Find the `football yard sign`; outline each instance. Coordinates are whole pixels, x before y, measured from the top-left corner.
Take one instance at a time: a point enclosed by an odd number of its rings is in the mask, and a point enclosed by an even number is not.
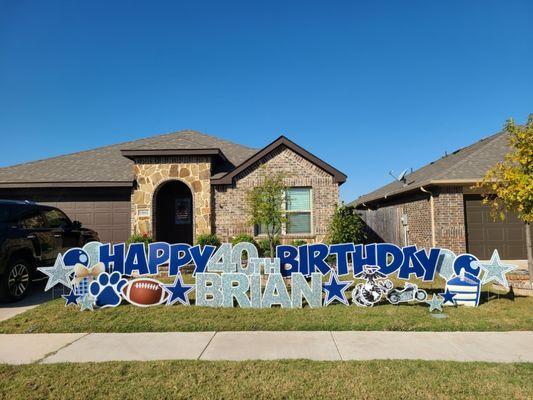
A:
[[[49,277],[45,291],[59,284],[66,287],[66,305],[77,305],[81,310],[119,306],[124,301],[140,307],[177,304],[190,305],[190,295],[195,292],[195,306],[220,307],[267,308],[278,306],[285,308],[322,307],[337,302],[347,305],[370,307],[382,302],[396,303],[421,302],[429,304],[430,311],[441,310],[443,305],[458,305],[475,306],[479,305],[481,284],[496,282],[509,289],[506,274],[517,266],[502,263],[496,250],[489,262],[482,262],[470,254],[456,255],[448,249],[432,248],[428,250],[410,246],[401,248],[393,244],[383,243],[365,245],[350,243],[328,245],[319,243],[299,246],[278,245],[275,258],[260,258],[256,246],[250,243],[223,244],[219,247],[182,244],[152,243],[145,247],[143,243],[125,244],[106,244],[91,242],[81,248],[74,248],[57,257],[54,266],[38,268]],[[424,282],[432,282],[439,275],[447,282],[444,291],[430,296],[416,284],[408,281],[415,278]],[[191,283],[184,283],[182,270],[193,267]],[[404,282],[403,287],[395,288],[391,279],[392,275]],[[157,278],[168,274],[173,283],[164,283]]]

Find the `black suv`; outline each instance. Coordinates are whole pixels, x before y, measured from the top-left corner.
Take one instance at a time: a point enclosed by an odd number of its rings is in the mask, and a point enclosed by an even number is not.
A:
[[[18,301],[28,294],[31,286],[32,280],[36,278],[36,268],[42,266],[49,266],[53,265],[58,253],[63,253],[68,249],[74,247],[82,247],[85,243],[98,240],[98,234],[90,229],[82,228],[80,222],[71,220],[59,209],[26,201],[0,200],[0,299],[6,301]]]

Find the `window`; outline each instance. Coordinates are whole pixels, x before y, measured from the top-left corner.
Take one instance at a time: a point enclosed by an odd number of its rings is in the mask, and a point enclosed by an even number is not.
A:
[[[287,215],[286,234],[308,234],[312,233],[312,221],[311,188],[289,188],[286,192],[286,211]]]
[[[37,213],[33,214],[29,215],[22,218],[20,222],[20,226],[25,229],[35,229],[42,228],[46,225],[44,219],[41,214]]]
[[[288,234],[312,234],[312,213],[311,188],[306,188],[296,187],[294,188],[287,188],[285,195],[285,209],[287,221],[284,228],[283,233]],[[267,227],[264,225],[257,225],[254,227],[255,231],[255,235],[262,235],[267,234]]]
[[[54,228],[66,227],[70,225],[71,223],[67,216],[62,212],[59,210],[55,209],[45,210],[44,213],[45,217],[48,222],[49,227]]]
[[[12,222],[16,223],[21,215],[23,214],[25,210],[23,206],[14,204],[5,204],[0,207],[0,223],[8,223]]]

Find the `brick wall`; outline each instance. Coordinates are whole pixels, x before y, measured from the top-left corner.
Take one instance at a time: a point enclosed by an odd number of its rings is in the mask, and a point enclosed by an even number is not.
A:
[[[401,219],[402,215],[407,214],[408,230],[408,243],[423,247],[431,247],[431,221],[429,195],[420,192],[406,196],[396,201],[389,201],[375,210],[368,210],[362,216],[369,227],[377,236],[377,238],[386,242],[390,242],[400,246],[406,245],[403,224],[402,226]]]
[[[465,221],[463,195],[463,188],[459,186],[443,187],[439,189],[439,195],[435,197],[435,212],[436,242],[437,246],[449,248],[457,254],[466,252],[466,244]]]
[[[253,234],[253,227],[247,222],[246,201],[246,194],[252,188],[262,183],[265,173],[276,173],[281,172],[286,175],[284,183],[291,187],[312,187],[312,219],[313,233],[309,235],[288,235],[282,236],[282,241],[286,242],[297,238],[312,241],[324,241],[330,220],[339,201],[339,191],[338,184],[334,182],[332,176],[286,147],[282,146],[237,176],[232,186],[215,186],[212,200],[214,212],[212,216],[215,233],[224,241],[230,240],[234,236],[240,233]],[[259,168],[262,163],[267,168]]]
[[[403,205],[403,213],[407,214],[408,218],[408,226],[409,230],[408,234],[409,240],[409,244],[414,244],[419,247],[430,248],[432,244],[431,221],[431,213],[429,195],[423,194],[416,197],[412,197],[411,200]]]
[[[374,232],[382,239],[402,246],[405,245],[402,225],[399,220],[403,214],[407,214],[408,224],[408,243],[427,248],[432,247],[431,213],[430,195],[420,192],[407,195],[399,199],[382,204],[377,210],[369,210],[362,214],[363,218]],[[434,194],[435,242],[437,247],[449,248],[457,254],[466,252],[466,245],[463,194],[462,187],[443,187],[430,189]]]

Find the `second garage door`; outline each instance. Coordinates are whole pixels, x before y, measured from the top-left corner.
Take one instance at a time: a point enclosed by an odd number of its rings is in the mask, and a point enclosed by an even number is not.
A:
[[[501,258],[511,260],[526,259],[525,225],[512,214],[508,214],[503,222],[499,219],[495,220],[491,218],[489,206],[482,204],[481,196],[465,196],[465,213],[467,236],[467,247],[469,252],[481,259],[490,259],[493,251],[497,249]]]

